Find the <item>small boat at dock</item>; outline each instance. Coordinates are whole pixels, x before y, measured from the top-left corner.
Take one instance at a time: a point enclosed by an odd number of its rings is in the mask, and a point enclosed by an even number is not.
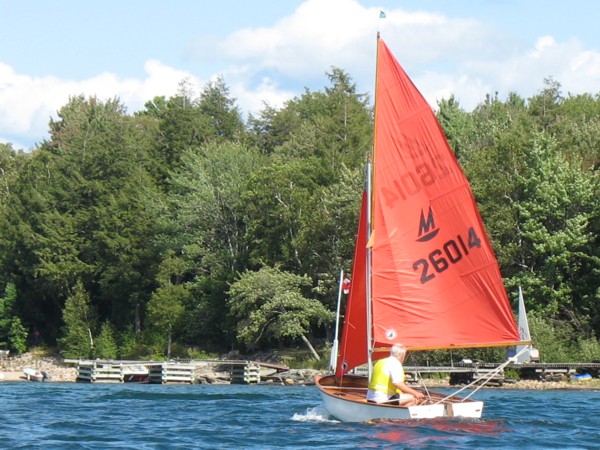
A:
[[[51,378],[49,374],[43,371],[39,371],[39,370],[27,367],[23,368],[23,372],[25,375],[26,380],[31,381],[35,381],[40,382],[49,381]]]

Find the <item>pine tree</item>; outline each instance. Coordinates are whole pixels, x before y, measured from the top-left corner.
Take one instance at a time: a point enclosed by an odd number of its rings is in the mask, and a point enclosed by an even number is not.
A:
[[[114,332],[113,328],[110,323],[107,321],[102,324],[99,336],[96,340],[95,355],[97,358],[106,359],[116,359],[118,355],[118,349],[117,344],[114,337]]]
[[[58,340],[62,355],[69,358],[89,358],[92,356],[94,344],[92,330],[94,321],[93,314],[88,293],[85,290],[82,283],[78,282],[74,289],[73,294],[67,300],[63,312],[64,327],[63,332],[63,337]]]

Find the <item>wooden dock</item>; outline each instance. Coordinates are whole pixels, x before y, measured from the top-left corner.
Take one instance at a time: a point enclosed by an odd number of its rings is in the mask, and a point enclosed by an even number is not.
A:
[[[600,374],[600,363],[547,363],[531,362],[533,363],[513,364],[507,365],[505,369],[509,369],[518,373],[520,379],[527,380],[554,381],[566,379],[575,374],[589,373],[593,377],[598,378]],[[418,381],[425,374],[449,374],[451,384],[467,384],[496,370],[502,364],[496,363],[459,363],[452,366],[404,366],[408,381]],[[490,385],[501,385],[506,381],[504,369],[490,378]]]
[[[117,363],[99,362],[93,361],[95,362],[83,362],[78,365],[78,370],[77,381],[81,382],[102,383],[123,383],[125,380],[125,371],[122,363]]]
[[[90,360],[66,360],[65,362],[77,365],[78,373],[76,381],[80,382],[101,383],[126,383],[131,382],[161,384],[192,384],[196,382],[196,369],[206,365],[218,367],[220,371],[229,372],[231,384],[245,384],[260,383],[263,371],[280,372],[289,370],[288,366],[276,364],[244,360],[204,360],[200,361],[188,360],[184,362],[167,361],[163,362],[141,361],[112,361]]]
[[[149,371],[149,383],[169,384],[182,383],[193,384],[195,381],[195,366],[190,364],[174,363],[170,362],[161,363],[148,365]]]
[[[127,382],[168,384],[169,383],[194,383],[195,379],[195,366],[188,364],[183,364],[167,362],[157,363],[135,363],[135,364],[119,362],[91,361],[81,361],[78,365],[78,372],[77,381],[81,382],[102,383],[123,383]]]
[[[260,366],[251,362],[247,362],[249,363],[243,365],[239,364],[237,365],[233,365],[231,371],[231,384],[255,384],[261,382]]]
[[[96,383],[125,383],[130,382],[164,384],[196,383],[196,370],[204,366],[210,366],[216,371],[229,373],[231,384],[256,384],[272,378],[273,374],[288,371],[288,367],[284,365],[245,360],[193,360],[160,362],[144,361],[104,361],[94,360],[90,361],[68,360],[64,362],[76,364],[78,368],[77,381]],[[449,375],[451,384],[467,384],[483,376],[493,373],[489,381],[489,385],[501,385],[507,381],[504,369],[494,373],[500,365],[499,363],[460,363],[450,366],[404,366],[407,382],[417,383],[423,378],[434,374]],[[594,378],[600,377],[600,363],[534,363],[510,364],[504,368],[517,372],[519,379],[528,380],[554,381],[568,378],[578,374],[589,374]],[[366,375],[366,369],[357,368],[357,374]]]

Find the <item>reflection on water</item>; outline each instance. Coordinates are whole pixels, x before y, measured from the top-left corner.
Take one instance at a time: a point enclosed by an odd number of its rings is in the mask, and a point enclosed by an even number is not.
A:
[[[419,445],[431,445],[449,440],[456,441],[461,435],[467,437],[482,436],[495,437],[509,430],[502,420],[463,419],[458,419],[438,418],[440,419],[414,420],[381,420],[369,422],[377,428],[374,436],[378,439],[389,443]]]

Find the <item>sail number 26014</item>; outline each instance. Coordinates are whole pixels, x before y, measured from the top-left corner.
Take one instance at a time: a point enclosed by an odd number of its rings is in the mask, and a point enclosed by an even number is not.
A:
[[[422,285],[435,278],[436,273],[441,273],[460,261],[470,253],[471,249],[481,247],[481,241],[473,227],[469,227],[467,241],[460,234],[444,243],[441,247],[430,252],[427,258],[419,259],[413,263],[413,269],[420,272],[420,280]]]

